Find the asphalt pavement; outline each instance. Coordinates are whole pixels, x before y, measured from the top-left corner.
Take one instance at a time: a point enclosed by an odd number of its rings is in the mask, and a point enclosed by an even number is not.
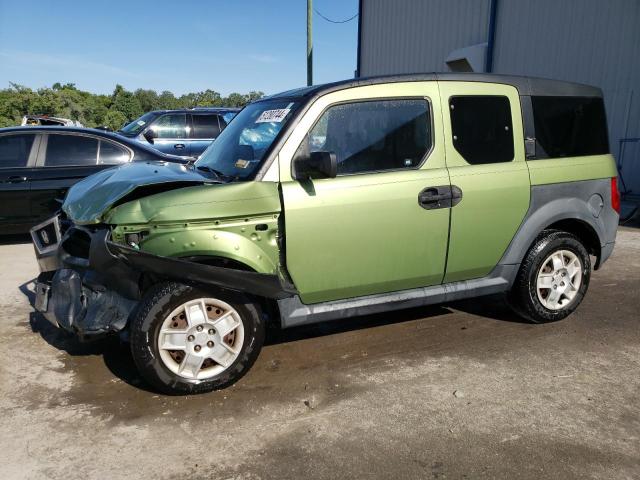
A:
[[[621,228],[613,257],[593,276],[587,297],[576,313],[562,322],[544,325],[525,324],[504,307],[499,298],[488,298],[359,318],[284,331],[270,331],[268,341],[252,370],[235,387],[199,396],[171,397],[152,392],[138,376],[127,348],[114,338],[83,345],[49,325],[31,306],[37,269],[31,245],[22,237],[5,238],[0,247],[0,353],[0,478],[5,479],[212,479],[469,478],[574,478],[623,479],[640,477],[640,229]]]

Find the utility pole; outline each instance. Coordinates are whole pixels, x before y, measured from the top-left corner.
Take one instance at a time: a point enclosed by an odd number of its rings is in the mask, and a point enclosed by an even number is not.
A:
[[[313,11],[312,0],[307,0],[307,85],[310,86],[313,84],[313,56],[312,33],[312,27]]]

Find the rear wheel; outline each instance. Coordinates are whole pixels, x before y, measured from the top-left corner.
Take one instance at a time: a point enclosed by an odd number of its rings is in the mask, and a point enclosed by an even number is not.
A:
[[[560,231],[544,231],[536,240],[525,256],[513,287],[508,296],[509,303],[518,314],[535,323],[542,323],[560,320],[568,316],[578,307],[587,291],[591,272],[591,265],[588,252],[578,238],[569,233]]]
[[[131,348],[136,365],[145,379],[161,391],[172,394],[205,392],[226,387],[239,380],[248,370],[256,360],[264,339],[264,323],[258,306],[242,294],[223,291],[205,291],[189,286],[176,283],[166,283],[154,287],[145,297],[131,326]]]

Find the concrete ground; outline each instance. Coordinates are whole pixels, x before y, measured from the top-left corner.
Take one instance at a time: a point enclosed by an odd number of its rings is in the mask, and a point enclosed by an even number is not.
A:
[[[351,321],[273,333],[252,370],[238,385],[224,391],[192,397],[167,397],[151,392],[137,375],[127,350],[115,340],[83,345],[61,334],[32,312],[30,282],[38,272],[29,243],[0,245],[0,353],[0,479],[45,479],[132,478],[176,479],[493,478],[598,478],[607,479],[640,478],[640,230],[622,228],[612,260],[593,275],[589,293],[577,313],[561,323],[545,325],[524,324],[493,298],[361,318]]]

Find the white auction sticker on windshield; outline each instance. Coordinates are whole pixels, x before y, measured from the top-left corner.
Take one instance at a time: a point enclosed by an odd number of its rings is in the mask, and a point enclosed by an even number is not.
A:
[[[281,109],[267,110],[262,113],[254,123],[262,123],[271,122],[278,123],[282,122],[291,110],[290,108],[284,108],[286,109]]]

